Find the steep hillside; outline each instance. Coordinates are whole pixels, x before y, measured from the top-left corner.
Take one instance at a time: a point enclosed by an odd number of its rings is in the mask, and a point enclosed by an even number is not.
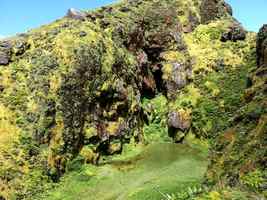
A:
[[[267,30],[264,25],[256,39],[256,34],[245,31],[241,24],[233,18],[231,6],[221,0],[163,0],[159,1],[143,0],[125,0],[113,5],[100,8],[94,11],[78,11],[71,8],[65,17],[54,22],[15,37],[0,41],[0,199],[67,199],[64,189],[68,185],[79,186],[76,192],[84,194],[82,199],[94,199],[85,193],[87,187],[96,192],[94,180],[102,179],[97,174],[107,173],[104,166],[113,167],[107,161],[118,158],[121,163],[131,163],[125,171],[127,177],[128,169],[143,152],[145,156],[136,165],[144,163],[157,164],[154,153],[147,161],[146,145],[164,143],[186,143],[191,148],[181,158],[188,161],[188,167],[193,163],[199,163],[201,170],[191,167],[187,168],[179,158],[169,158],[179,167],[197,172],[195,176],[196,184],[200,189],[191,193],[186,192],[187,183],[190,179],[182,179],[182,173],[178,173],[184,185],[176,189],[161,176],[156,176],[160,186],[169,185],[168,193],[178,199],[200,198],[205,199],[250,199],[266,195],[266,46]],[[169,165],[168,147],[166,153],[155,151],[158,157],[167,155],[167,159],[157,160],[163,164],[154,168],[160,172],[164,169],[169,173],[175,173],[174,165]],[[143,177],[150,169],[138,167],[132,171],[129,169],[129,177]],[[121,172],[114,172],[114,176],[107,176],[106,181],[120,180]],[[152,199],[172,198],[161,192],[160,187],[157,196],[151,194]],[[129,189],[129,195],[134,193],[140,200],[138,184]],[[208,161],[210,161],[204,181],[203,172]],[[207,144],[210,144],[210,155],[207,159]],[[193,155],[190,151],[196,151],[203,156]],[[146,191],[152,191],[153,186],[147,186]],[[80,175],[86,182],[79,182]],[[97,178],[89,181],[90,177]]]
[[[242,98],[243,104],[235,113],[235,115],[229,119],[230,123],[226,130],[217,137],[212,147],[211,160],[212,161],[208,172],[208,179],[220,185],[225,184],[232,187],[238,186],[254,192],[262,192],[266,198],[267,162],[267,116],[266,79],[266,68],[267,64],[266,59],[266,48],[267,30],[265,24],[260,30],[257,37],[257,65],[255,62],[255,51],[250,59],[252,65],[247,83],[248,89],[246,89]],[[250,196],[250,199],[255,199],[255,196]]]

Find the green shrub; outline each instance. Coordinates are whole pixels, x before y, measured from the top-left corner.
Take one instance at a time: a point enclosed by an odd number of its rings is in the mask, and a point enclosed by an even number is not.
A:
[[[246,185],[248,187],[253,190],[258,190],[266,181],[267,173],[262,171],[258,169],[255,169],[257,170],[248,173],[243,176],[241,176],[240,180],[242,184]]]

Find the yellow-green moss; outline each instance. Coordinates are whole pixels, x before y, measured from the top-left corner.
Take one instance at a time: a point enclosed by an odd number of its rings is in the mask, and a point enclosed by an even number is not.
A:
[[[21,130],[20,129],[16,124],[16,116],[15,112],[12,111],[2,104],[0,104],[0,152],[7,151],[11,148],[14,143],[18,141],[19,134]]]
[[[50,85],[50,89],[51,93],[56,94],[58,90],[59,90],[61,85],[61,80],[62,82],[60,75],[57,73],[52,74],[49,78],[50,82],[49,80]]]
[[[80,152],[80,155],[84,158],[86,163],[90,163],[95,164],[98,156],[98,154],[93,151],[93,149],[87,146],[84,146]],[[87,173],[93,173],[91,172],[87,171],[89,172]]]
[[[119,118],[118,121],[114,122],[109,122],[106,129],[109,135],[116,135],[118,131],[120,126],[123,122],[124,120],[123,118]]]
[[[168,51],[163,53],[163,58],[168,61],[173,62],[177,62],[182,63],[186,62],[186,57],[182,52],[176,51]]]
[[[188,47],[189,54],[193,57],[195,61],[193,67],[193,72],[202,72],[200,71],[211,72],[218,65],[217,62],[219,59],[223,60],[224,64],[233,68],[243,63],[243,54],[240,54],[236,49],[228,47],[231,46],[232,42],[227,42],[231,44],[226,44],[220,41],[220,37],[223,32],[227,29],[231,21],[223,21],[219,21],[213,22],[207,25],[199,25],[194,32],[189,34],[185,34],[184,38],[186,43]],[[242,43],[246,44],[246,41],[244,42],[241,41],[237,43]]]
[[[0,107],[0,171],[1,175],[0,184],[0,195],[7,199],[11,199],[15,197],[14,193],[16,189],[7,184],[6,179],[2,179],[2,175],[14,170],[13,172],[28,173],[29,169],[27,164],[25,160],[23,159],[24,155],[23,151],[20,149],[16,149],[15,145],[17,145],[19,141],[19,137],[22,130],[16,125],[16,120],[17,118],[16,113],[10,110],[5,106],[1,102]],[[15,177],[15,182],[20,183],[19,177]],[[16,154],[12,153],[16,150]],[[18,162],[21,165],[17,165]]]
[[[211,93],[213,96],[217,96],[220,92],[220,90],[218,86],[214,83],[209,81],[207,81],[206,80],[205,85]]]
[[[86,124],[84,130],[85,134],[85,138],[91,138],[92,136],[96,136],[97,135],[97,131],[95,127],[87,127],[87,126]]]
[[[90,24],[87,25],[89,26],[84,29],[80,28],[79,32],[74,30],[66,30],[57,35],[55,42],[54,53],[61,59],[61,63],[64,65],[69,66],[74,63],[76,58],[75,54],[75,50],[79,47],[83,45],[90,45],[90,43],[97,43],[102,37],[101,33],[98,33],[94,31],[94,30],[90,28]],[[79,33],[82,29],[83,30],[88,34],[84,37],[79,37]]]
[[[198,101],[202,96],[199,89],[193,84],[190,84],[184,88],[178,95],[177,93],[176,100],[169,103],[170,108],[175,109],[190,107],[194,107],[197,105]]]

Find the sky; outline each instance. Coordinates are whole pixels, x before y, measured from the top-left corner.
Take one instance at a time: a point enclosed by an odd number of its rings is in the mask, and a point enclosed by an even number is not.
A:
[[[116,0],[0,0],[0,37],[15,35],[16,33],[20,33],[25,32],[30,29],[39,27],[40,26],[51,22],[64,16],[69,8],[84,9],[91,9],[112,3],[116,2]]]
[[[0,0],[0,38],[14,35],[17,33],[25,32],[30,29],[35,28],[53,21],[64,16],[69,8],[84,9],[91,9],[112,3],[117,1],[115,0]],[[234,15],[244,26],[248,30],[257,32],[262,25],[262,24],[267,23],[267,0],[225,0],[232,5],[234,11]]]
[[[225,0],[232,6],[234,13],[234,17],[240,21],[247,30],[252,31],[258,32],[258,31],[261,27],[263,24],[267,24],[267,0]]]

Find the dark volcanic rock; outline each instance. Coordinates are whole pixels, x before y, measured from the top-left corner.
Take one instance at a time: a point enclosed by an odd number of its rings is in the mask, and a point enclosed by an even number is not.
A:
[[[0,65],[5,65],[9,64],[10,60],[11,60],[12,50],[12,44],[8,41],[4,41],[0,42]]]
[[[190,10],[188,18],[190,23],[189,24],[187,27],[187,32],[190,32],[194,31],[195,28],[200,24],[200,20],[199,19],[196,15],[196,14],[191,11]]]
[[[208,23],[211,21],[216,19],[228,15],[226,14],[232,15],[232,9],[230,5],[221,0],[203,0],[200,8],[201,22],[204,23]]]
[[[0,200],[6,200],[1,194],[0,196]]]
[[[217,1],[215,0],[204,0],[201,5],[201,19],[202,23],[206,23],[216,18],[217,14],[218,14]]]
[[[120,10],[122,12],[129,12],[130,10],[130,8],[128,7],[121,7]]]
[[[7,41],[1,41],[0,44],[0,48],[5,50],[9,50],[13,47],[12,46],[11,42]]]
[[[173,138],[175,142],[181,142],[184,138],[187,132],[191,126],[191,118],[190,113],[184,110],[179,110],[181,111],[173,111],[168,114],[168,130],[169,136]]]
[[[80,37],[84,37],[88,34],[84,31],[81,31],[79,34]]]
[[[0,52],[0,65],[7,65],[9,62],[9,58],[10,60],[9,56],[2,52]]]
[[[153,77],[151,76],[145,76],[143,79],[143,86],[142,90],[143,89],[142,93],[153,96],[155,94],[156,90],[156,83]]]
[[[80,11],[73,8],[70,8],[67,13],[67,17],[74,19],[81,20],[85,20],[86,16],[86,14]]]
[[[22,40],[18,40],[17,42],[16,40],[14,47],[14,51],[15,55],[18,55],[16,56],[24,54],[27,49],[29,49],[30,45],[26,42],[28,41]]]
[[[259,31],[258,35],[257,36],[257,62],[258,66],[267,65],[267,24],[265,24]]]
[[[186,50],[187,47],[183,39],[182,35],[180,31],[175,31],[177,32],[172,32],[171,34],[176,43],[177,47],[177,49],[181,51]]]
[[[231,41],[235,42],[239,40],[245,40],[246,38],[246,32],[244,28],[243,28],[241,24],[237,23],[234,23],[230,28],[229,26],[229,31],[228,31],[224,33],[223,34],[221,38],[221,40],[222,42]]]
[[[185,111],[181,112],[183,111],[178,112],[175,111],[171,112],[170,112],[168,116],[168,126],[171,127],[175,128],[176,129],[181,129],[179,130],[184,131],[190,128],[191,124],[191,120],[190,118]]]
[[[173,66],[172,67],[172,73],[171,73],[169,78],[166,81],[166,86],[169,94],[174,94],[179,90],[183,88],[187,85],[191,75],[191,67],[189,66],[185,63],[173,63],[169,65]]]

